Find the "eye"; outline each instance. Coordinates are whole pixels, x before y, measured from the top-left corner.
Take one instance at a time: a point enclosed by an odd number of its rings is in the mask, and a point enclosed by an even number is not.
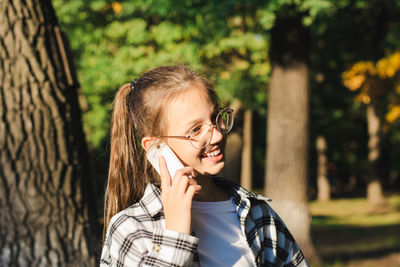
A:
[[[199,124],[195,126],[190,130],[190,134],[192,137],[197,135],[201,132],[202,126],[203,125]]]

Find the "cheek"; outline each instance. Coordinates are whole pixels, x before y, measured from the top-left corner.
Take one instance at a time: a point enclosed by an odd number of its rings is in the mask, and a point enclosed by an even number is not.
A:
[[[197,160],[199,155],[199,151],[193,148],[188,140],[170,140],[167,143],[172,149],[184,165],[191,165]]]

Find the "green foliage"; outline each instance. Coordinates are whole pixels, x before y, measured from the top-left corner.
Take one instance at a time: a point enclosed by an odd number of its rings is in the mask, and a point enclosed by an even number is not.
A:
[[[264,118],[266,111],[266,95],[271,69],[268,56],[269,50],[269,34],[277,16],[301,16],[305,26],[309,27],[312,38],[310,59],[311,75],[311,135],[313,140],[319,133],[325,135],[328,141],[328,158],[343,170],[342,176],[354,171],[358,173],[365,167],[367,155],[367,133],[363,106],[353,102],[354,93],[343,87],[340,74],[352,63],[362,60],[377,60],[400,46],[400,28],[396,19],[400,9],[399,1],[392,0],[275,0],[267,1],[253,0],[211,1],[199,0],[185,1],[155,0],[119,1],[98,0],[92,1],[66,0],[54,0],[53,4],[63,30],[67,32],[75,57],[81,87],[89,105],[84,114],[84,126],[90,146],[99,152],[106,151],[107,137],[113,98],[119,87],[151,68],[164,64],[185,63],[204,74],[214,82],[224,105],[228,105],[235,99],[240,99],[245,106],[256,111],[258,117]],[[399,123],[394,123],[389,130],[390,141],[400,149]],[[264,146],[256,146],[255,157],[263,155]],[[393,151],[390,161],[392,167],[400,155]],[[256,127],[254,136],[264,136],[263,127]],[[311,164],[315,166],[315,154],[311,154]],[[263,158],[256,158],[254,162],[264,162]]]
[[[185,63],[209,75],[210,79],[214,81],[221,97],[222,103],[227,104],[236,98],[240,98],[245,105],[256,109],[264,106],[266,89],[269,81],[268,38],[264,31],[270,29],[274,23],[275,13],[287,9],[288,5],[298,4],[298,11],[308,10],[308,17],[314,17],[331,8],[332,2],[325,0],[292,1],[286,0],[269,1],[266,5],[263,1],[231,1],[227,2],[213,1],[151,1],[147,0],[135,1],[112,1],[100,0],[87,2],[75,0],[62,1],[54,0],[54,5],[63,29],[68,33],[72,48],[75,52],[79,78],[84,93],[88,100],[89,108],[83,116],[88,140],[92,147],[99,148],[106,138],[110,118],[112,98],[118,87],[151,68],[164,64]]]
[[[128,1],[114,2],[102,0],[86,2],[75,0],[64,1],[55,0],[54,5],[63,29],[68,33],[72,48],[75,53],[81,87],[89,103],[89,108],[84,115],[85,129],[90,146],[103,150],[99,147],[105,143],[109,126],[112,99],[118,87],[128,82],[150,68],[165,64],[185,63],[196,69],[208,74],[210,79],[214,81],[221,97],[222,103],[227,104],[236,98],[241,98],[246,103],[257,103],[260,107],[265,100],[264,92],[268,83],[268,75],[270,68],[267,59],[268,46],[266,36],[256,31],[260,23],[253,18],[242,14],[242,8],[246,8],[249,12],[256,7],[247,7],[240,0],[222,4],[216,1],[194,1],[190,3],[186,1],[175,2],[169,1]]]

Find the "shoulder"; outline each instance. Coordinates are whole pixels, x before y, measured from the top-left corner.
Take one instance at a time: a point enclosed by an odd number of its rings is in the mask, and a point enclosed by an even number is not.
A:
[[[110,221],[106,234],[104,244],[104,248],[109,249],[116,248],[122,245],[127,239],[131,240],[135,240],[143,238],[151,238],[152,234],[151,232],[154,227],[154,223],[158,220],[148,216],[143,209],[139,204],[135,204],[131,206],[114,215]]]
[[[125,209],[113,216],[109,223],[101,255],[100,264],[102,266],[111,266],[113,261],[114,263],[118,257],[114,256],[119,254],[119,252],[126,242],[127,239],[137,239],[138,236],[134,237],[140,232],[140,227],[137,220],[133,214],[140,213],[140,209],[136,206],[132,206]]]
[[[151,228],[155,222],[163,218],[162,209],[162,204],[160,198],[160,191],[157,187],[152,184],[148,184],[146,188],[143,196],[140,201],[119,212],[111,218],[107,232],[107,236],[112,236],[117,229],[121,232],[126,229],[131,232],[141,228]]]
[[[129,207],[121,211],[112,217],[110,221],[109,226],[107,230],[107,236],[112,237],[116,232],[116,231],[120,234],[129,234],[124,232],[128,231],[129,232],[136,231],[145,221],[149,220],[143,211],[143,209],[137,204]]]
[[[161,203],[158,196],[157,188],[154,185],[150,184],[146,187],[145,193],[140,201],[119,212],[111,218],[106,234],[102,251],[101,259],[101,263],[108,264],[119,257],[121,249],[134,246],[143,249],[147,248],[146,244],[152,239],[153,232],[155,228],[160,226],[164,217],[161,211]]]
[[[263,262],[274,263],[275,265],[296,266],[309,266],[295,239],[281,218],[267,202],[263,201],[257,200],[252,203],[249,213],[249,219],[246,223],[246,234],[250,243],[256,243],[263,240],[260,244],[260,252],[259,254]]]
[[[270,263],[280,266],[286,265],[291,266],[308,266],[308,264],[296,241],[283,221],[270,205],[264,201],[258,201],[253,202],[250,209],[248,219],[245,223],[245,230],[247,238],[250,244],[257,247],[258,255],[262,261]]]
[[[240,220],[244,227],[247,240],[251,248],[255,253],[258,259],[265,264],[278,265],[292,264],[292,266],[307,266],[307,263],[295,240],[283,221],[280,217],[268,203],[272,201],[271,199],[251,192],[229,180],[220,178],[214,178],[214,182],[219,186],[230,192],[238,208],[238,213],[241,218]]]

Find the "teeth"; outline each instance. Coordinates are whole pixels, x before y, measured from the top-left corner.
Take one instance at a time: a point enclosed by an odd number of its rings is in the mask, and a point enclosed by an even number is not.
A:
[[[212,152],[206,153],[207,158],[208,157],[211,157],[216,156],[220,154],[220,149],[218,149]]]

